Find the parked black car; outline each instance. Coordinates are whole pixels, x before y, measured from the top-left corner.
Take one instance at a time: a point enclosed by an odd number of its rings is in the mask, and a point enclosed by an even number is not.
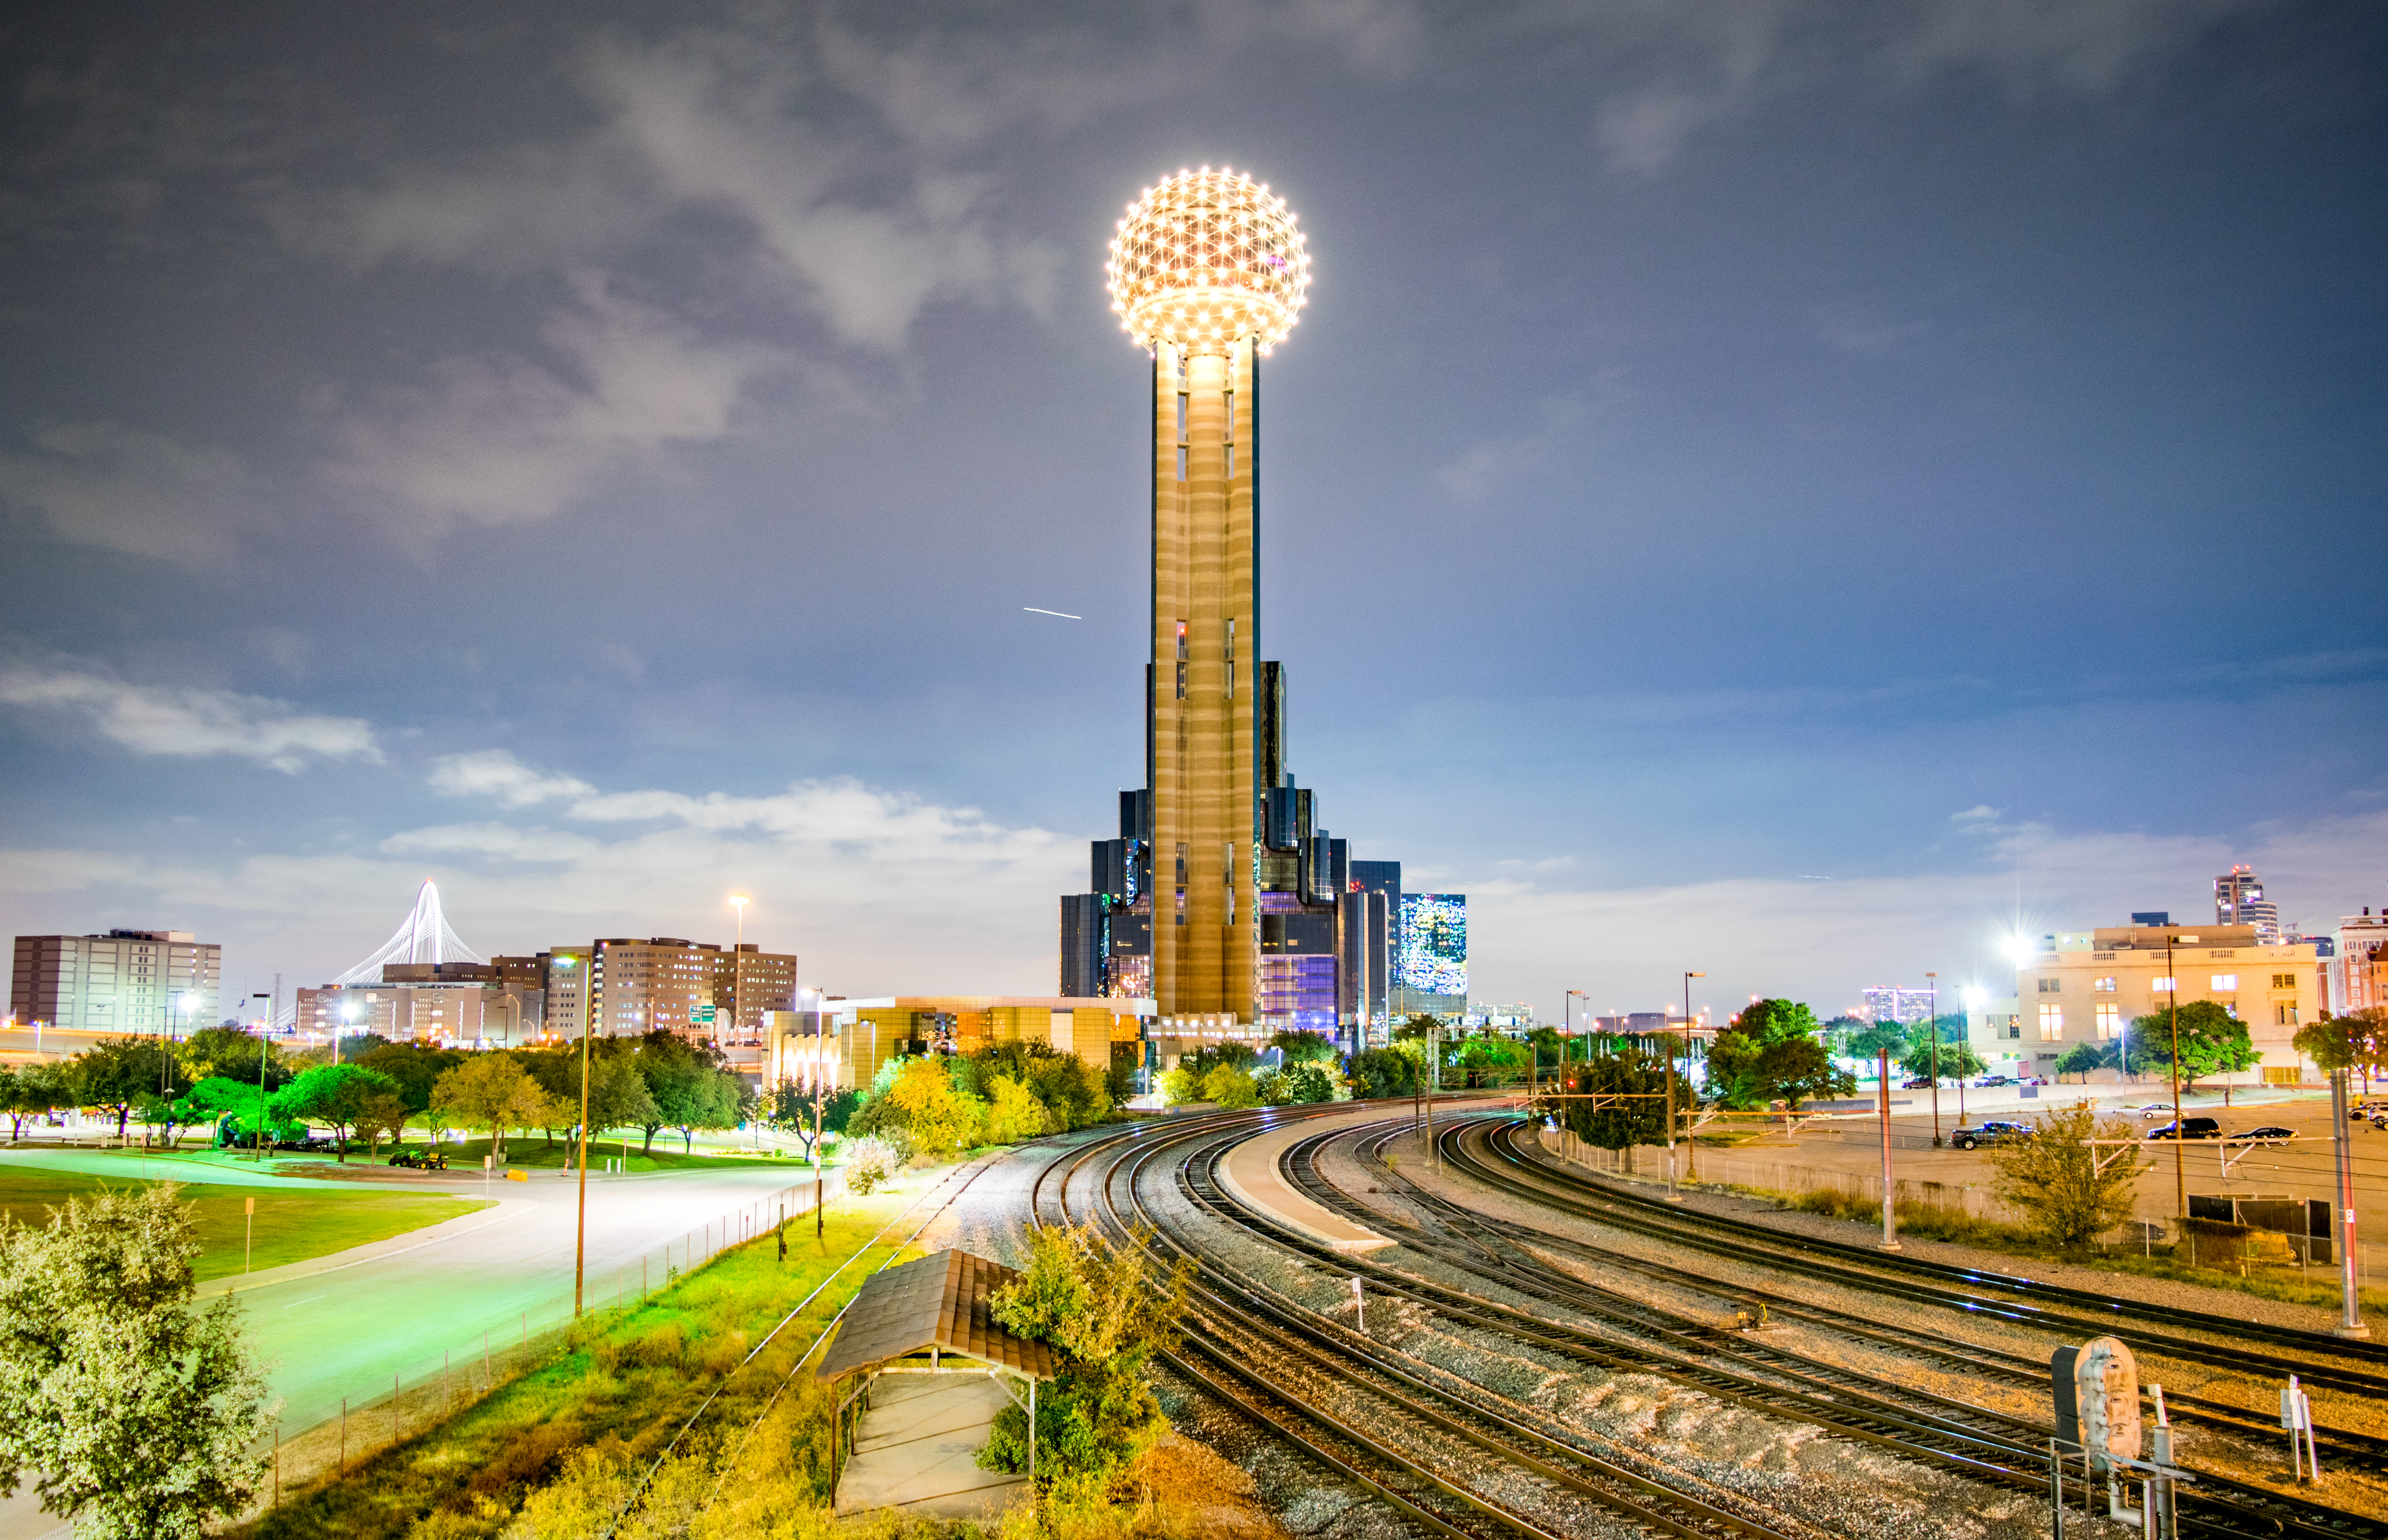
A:
[[[2008,1121],[1986,1120],[1975,1126],[1956,1128],[1950,1135],[1950,1142],[1960,1150],[1971,1150],[1985,1144],[1993,1145],[2035,1138],[2036,1129],[2030,1125]]]
[[[2264,1126],[2229,1135],[2225,1142],[2280,1146],[2296,1138],[2293,1129],[2279,1126]]]
[[[2182,1117],[2176,1123],[2168,1121],[2149,1131],[2144,1137],[2150,1140],[2177,1139],[2218,1139],[2223,1137],[2217,1118],[2202,1117]]]

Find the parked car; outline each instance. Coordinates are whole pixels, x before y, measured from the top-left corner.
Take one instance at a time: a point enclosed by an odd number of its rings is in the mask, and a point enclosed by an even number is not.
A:
[[[2349,1121],[2374,1121],[2388,1116],[2388,1102],[2377,1101],[2362,1101],[2350,1103]]]
[[[1969,1151],[1985,1144],[1992,1145],[2026,1139],[2035,1137],[2036,1129],[2030,1125],[2009,1121],[1985,1120],[1977,1126],[1954,1129],[1950,1136],[1950,1142],[1958,1149]]]
[[[2016,1083],[2012,1077],[2001,1075],[1987,1075],[1973,1082],[1975,1088],[1987,1088],[2009,1086]]]
[[[1935,1085],[1934,1079],[1928,1075],[1911,1078],[1901,1083],[1901,1089],[1931,1089]]]
[[[2156,1102],[2145,1104],[2138,1109],[2138,1115],[2143,1119],[2152,1119],[2160,1117],[2170,1118],[2174,1110],[2170,1102]]]
[[[2176,1123],[2167,1122],[2149,1131],[2145,1138],[2152,1140],[2178,1139],[2219,1139],[2223,1136],[2217,1120],[2212,1117],[2184,1116]]]
[[[2227,1136],[2226,1142],[2279,1146],[2295,1138],[2294,1131],[2284,1126],[2264,1126]]]

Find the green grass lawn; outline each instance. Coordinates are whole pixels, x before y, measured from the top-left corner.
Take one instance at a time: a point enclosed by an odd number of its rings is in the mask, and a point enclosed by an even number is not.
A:
[[[603,1171],[605,1161],[628,1161],[618,1168],[632,1173],[692,1169],[719,1169],[726,1165],[768,1166],[809,1170],[811,1164],[782,1156],[709,1151],[701,1146],[693,1153],[682,1152],[678,1134],[659,1135],[651,1154],[642,1154],[637,1136],[626,1142],[617,1137],[592,1139],[589,1148],[592,1171]],[[541,1135],[511,1136],[507,1142],[508,1165],[531,1169],[555,1169],[563,1167],[571,1146],[561,1138],[551,1146]],[[474,1139],[463,1144],[443,1144],[452,1170],[478,1170],[492,1146],[488,1139]],[[406,1148],[419,1151],[426,1147],[419,1137],[406,1140]],[[384,1145],[384,1160],[392,1147]],[[352,1162],[361,1152],[351,1152]]]
[[[184,1196],[197,1204],[197,1235],[204,1246],[195,1266],[200,1281],[242,1272],[248,1222],[244,1201],[255,1198],[254,1247],[248,1264],[256,1271],[387,1239],[490,1205],[481,1200],[432,1194],[324,1192],[194,1183],[184,1187]],[[108,1186],[125,1186],[138,1180],[135,1167],[125,1179],[0,1167],[0,1205],[20,1223],[45,1223],[47,1207]]]
[[[839,1203],[828,1215],[824,1239],[815,1240],[810,1223],[792,1224],[786,1261],[769,1236],[727,1251],[686,1277],[675,1277],[645,1303],[593,1311],[527,1372],[395,1446],[352,1451],[349,1471],[283,1488],[281,1507],[231,1532],[248,1540],[337,1534],[356,1540],[430,1535],[460,1540],[503,1534],[527,1494],[554,1480],[575,1450],[595,1448],[642,1470],[717,1387],[723,1392],[696,1431],[694,1449],[708,1450],[715,1437],[737,1438],[773,1402],[797,1418],[802,1438],[817,1457],[826,1452],[826,1397],[807,1370],[789,1379],[798,1358],[873,1269],[891,1258],[918,1219],[887,1228],[919,1195],[908,1190]],[[767,1331],[833,1272],[837,1279],[750,1366],[740,1363]],[[859,1250],[861,1260],[836,1273]]]

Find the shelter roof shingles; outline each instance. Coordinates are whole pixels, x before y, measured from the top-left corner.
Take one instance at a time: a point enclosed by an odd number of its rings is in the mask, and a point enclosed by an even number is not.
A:
[[[960,1250],[947,1250],[874,1274],[856,1295],[835,1339],[816,1375],[831,1381],[934,1348],[994,1364],[1038,1380],[1052,1380],[1056,1368],[1047,1346],[1014,1335],[993,1320],[989,1300],[994,1292],[1020,1277],[1014,1270]]]

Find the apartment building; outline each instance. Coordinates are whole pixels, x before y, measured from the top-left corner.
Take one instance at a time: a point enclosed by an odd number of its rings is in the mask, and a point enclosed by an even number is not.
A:
[[[221,1001],[221,946],[197,942],[193,933],[114,929],[103,935],[15,936],[9,1016],[20,1023],[41,1021],[53,1027],[78,1032],[179,1035],[217,1024]]]
[[[2316,1018],[2324,1002],[2321,962],[2311,941],[2266,943],[2254,924],[2191,926],[2137,923],[2130,926],[2051,935],[2018,966],[2013,1029],[2020,1044],[2009,1044],[2024,1068],[2046,1075],[2069,1046],[2085,1041],[2103,1045],[2122,1039],[2135,1018],[2162,1013],[2167,1005],[2210,999],[2247,1025],[2261,1063],[2247,1074],[2226,1077],[2238,1082],[2296,1083],[2313,1075],[2290,1042],[2301,1025]]]

